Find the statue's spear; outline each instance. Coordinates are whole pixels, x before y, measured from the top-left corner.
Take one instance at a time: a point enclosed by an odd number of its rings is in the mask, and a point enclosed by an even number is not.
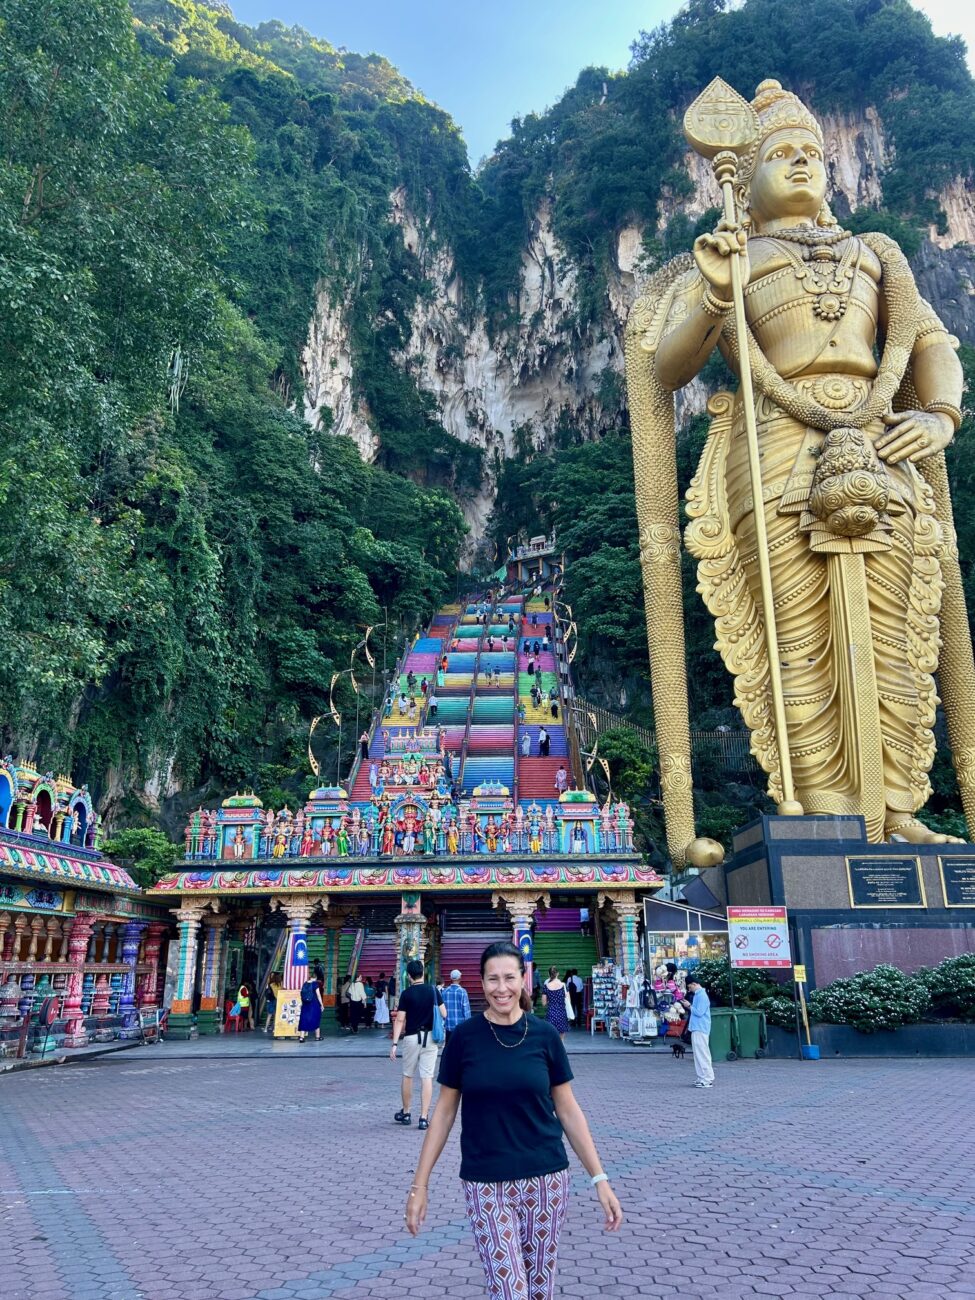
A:
[[[782,796],[777,812],[786,815],[802,815],[803,808],[795,797],[780,664],[763,493],[759,444],[756,423],[740,256],[730,256],[735,327],[738,340],[738,357],[753,510],[769,676],[773,724],[776,738]],[[759,127],[756,111],[730,86],[720,78],[715,78],[690,106],[684,116],[684,135],[697,153],[709,159],[722,192],[724,227],[736,231],[741,228],[733,188],[738,174],[738,155],[754,145]]]

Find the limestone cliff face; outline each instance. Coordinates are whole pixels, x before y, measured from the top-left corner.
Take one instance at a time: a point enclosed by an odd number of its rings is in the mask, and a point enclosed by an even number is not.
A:
[[[619,422],[624,402],[622,332],[629,306],[650,270],[641,228],[629,227],[619,231],[603,309],[595,323],[579,324],[576,268],[553,234],[551,205],[540,206],[522,252],[515,325],[492,338],[485,315],[457,274],[451,250],[411,213],[402,190],[390,196],[390,220],[400,227],[406,249],[418,259],[431,290],[414,307],[409,341],[398,361],[435,400],[446,431],[485,450],[486,477],[476,498],[464,504],[474,543],[482,535],[493,503],[496,473],[501,461],[529,443],[540,448],[550,443],[561,420],[595,438]],[[353,438],[365,460],[374,459],[380,444],[368,413],[352,399],[352,360],[343,308],[321,295],[303,355],[306,419],[321,426],[324,410],[331,412],[333,433]],[[972,181],[959,179],[939,197],[948,221],[947,234],[930,233],[914,265],[922,290],[942,313],[949,327],[967,342],[975,342],[975,195]],[[840,220],[862,206],[881,202],[883,173],[892,155],[879,115],[869,109],[863,116],[833,114],[822,117],[830,166],[830,203]],[[685,162],[695,189],[690,201],[663,198],[659,220],[662,228],[678,209],[695,219],[720,201],[708,164],[693,154]],[[702,384],[694,384],[681,395],[679,418],[702,410],[707,395]]]

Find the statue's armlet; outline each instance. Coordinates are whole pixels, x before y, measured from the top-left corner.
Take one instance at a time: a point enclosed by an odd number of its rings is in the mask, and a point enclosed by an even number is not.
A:
[[[911,358],[916,358],[920,353],[937,344],[947,344],[957,351],[960,341],[949,332],[932,306],[924,298],[919,298],[921,311],[917,335]]]
[[[658,342],[669,335],[682,324],[703,301],[706,284],[696,266],[683,274],[675,286],[673,294]]]

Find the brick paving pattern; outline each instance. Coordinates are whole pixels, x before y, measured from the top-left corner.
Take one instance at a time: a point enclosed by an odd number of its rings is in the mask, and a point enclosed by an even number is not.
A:
[[[482,1278],[463,1211],[456,1132],[434,1176],[428,1230],[415,1242],[401,1230],[403,1200],[422,1135],[390,1122],[398,1101],[398,1068],[382,1059],[167,1055],[166,1045],[64,1067],[10,1075],[0,1084],[0,1286],[4,1300],[373,1300],[484,1297]],[[572,1194],[556,1294],[565,1297],[683,1297],[800,1296],[975,1297],[975,1072],[968,1061],[743,1062],[719,1065],[713,1091],[693,1090],[691,1062],[623,1053],[576,1056],[577,1090],[628,1216],[620,1236],[603,1235],[589,1184],[573,1159]]]

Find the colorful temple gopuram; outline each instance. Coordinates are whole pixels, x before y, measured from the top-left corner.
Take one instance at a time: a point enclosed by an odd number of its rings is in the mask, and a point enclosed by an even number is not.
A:
[[[8,756],[0,760],[0,1055],[15,1055],[22,1043],[38,1052],[138,1036],[138,1008],[162,1005],[165,949],[172,922],[165,907],[148,901],[127,872],[104,858],[97,846],[100,828],[87,787],[76,787],[65,777],[41,772]],[[50,1011],[46,1024],[39,1024],[40,1008]]]
[[[405,962],[418,955],[438,980],[459,967],[468,989],[479,989],[476,962],[486,942],[535,929],[535,964],[589,966],[607,950],[629,971],[638,961],[637,923],[642,897],[663,883],[634,850],[630,812],[624,802],[599,803],[585,784],[584,764],[572,722],[568,655],[547,583],[555,544],[538,538],[528,554],[509,558],[507,587],[485,599],[443,608],[405,654],[344,786],[316,788],[301,809],[266,809],[253,794],[236,794],[217,808],[196,810],[186,828],[184,867],[156,884],[150,896],[169,902],[179,923],[179,955],[170,1033],[216,1032],[242,980],[259,992],[272,970],[282,974],[284,989],[297,990],[309,963],[324,968],[326,1006],[334,1013],[339,977],[353,966],[365,974],[402,976]],[[517,586],[530,558],[535,585],[525,594],[504,594]],[[592,918],[587,934],[581,933],[580,916]]]

